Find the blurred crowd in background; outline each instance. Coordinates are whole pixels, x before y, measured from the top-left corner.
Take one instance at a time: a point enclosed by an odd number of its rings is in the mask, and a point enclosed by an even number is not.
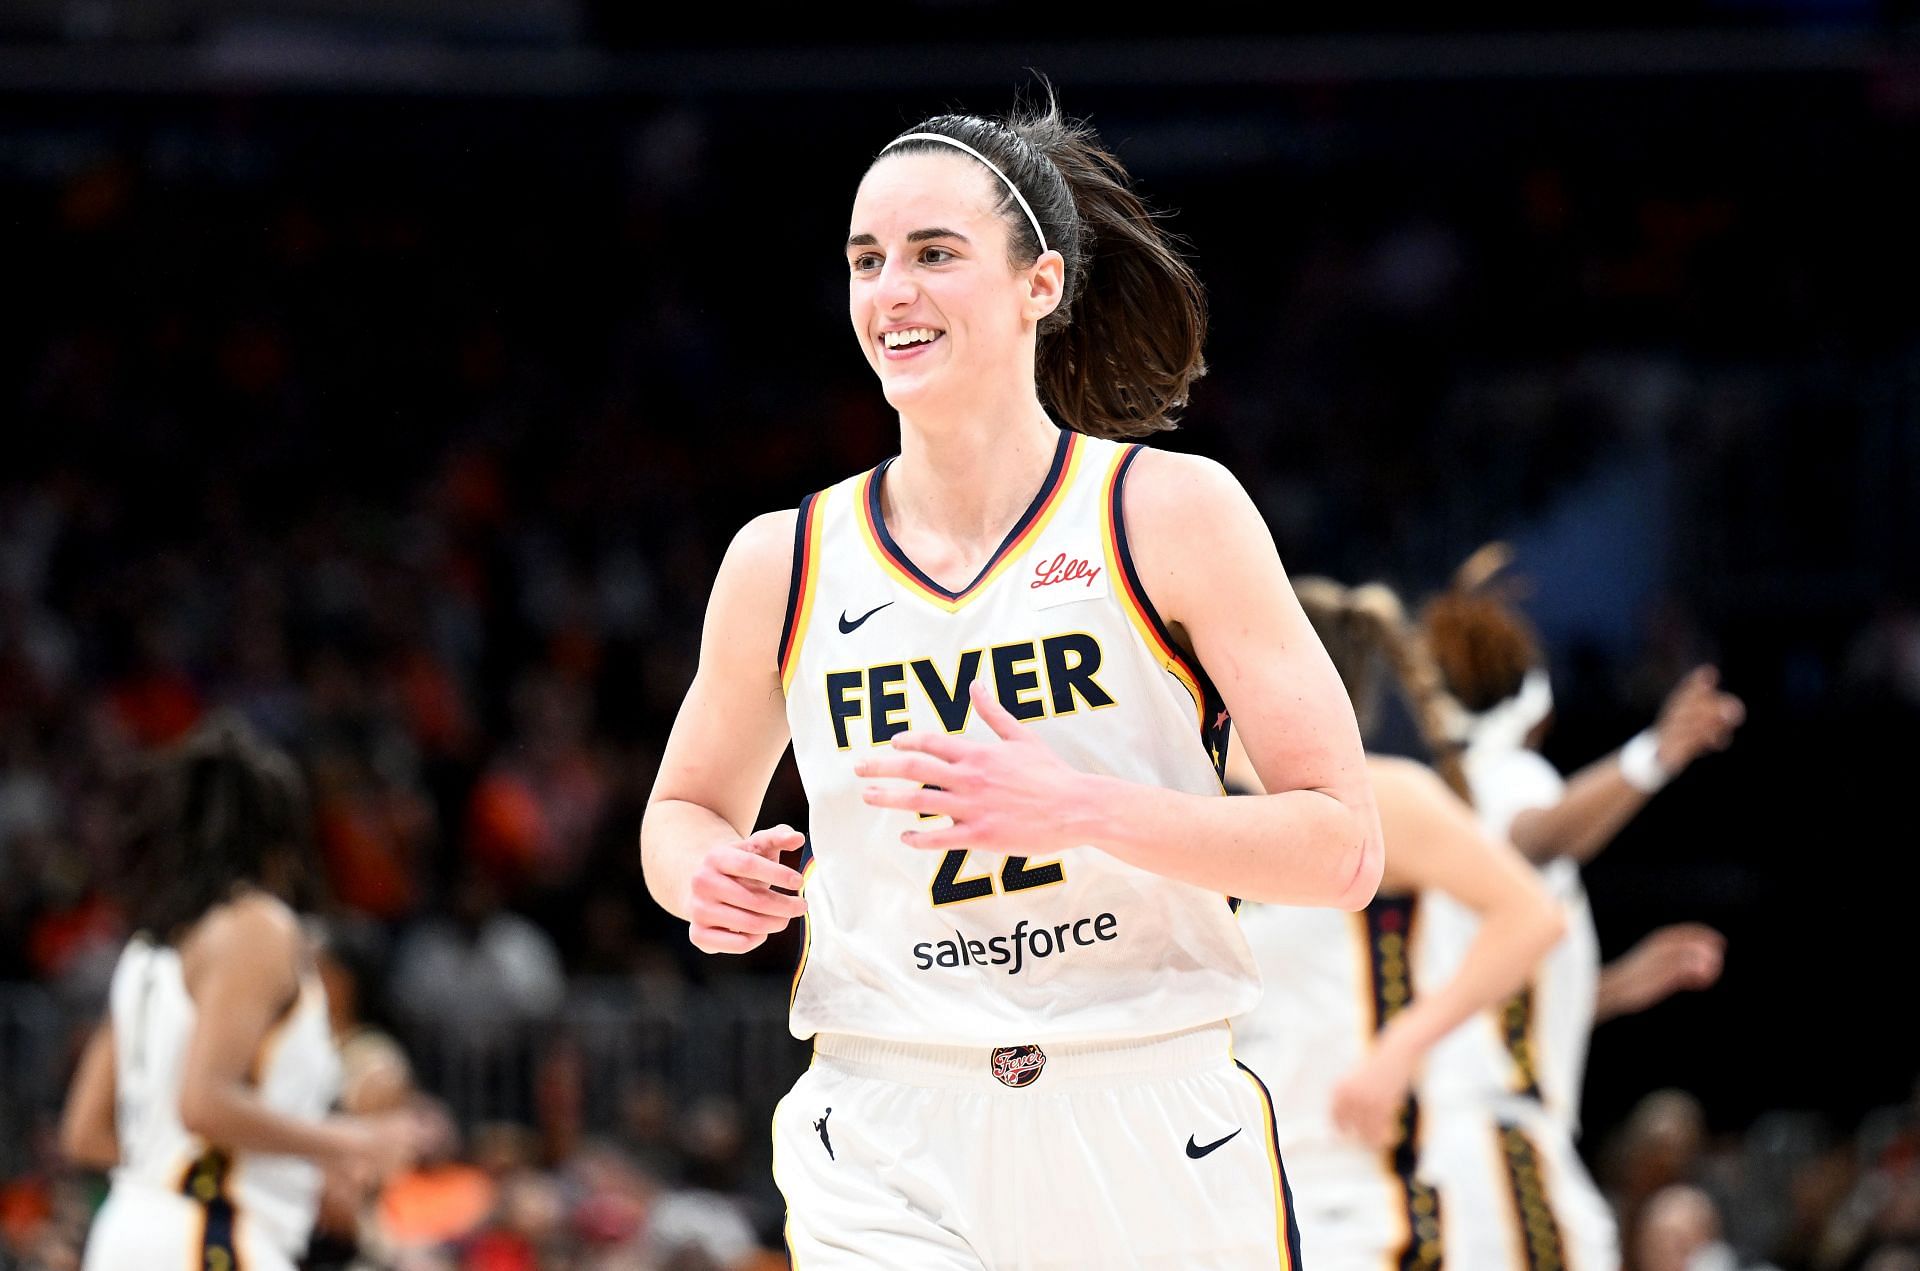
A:
[[[102,1182],[61,1167],[49,1132],[62,1081],[124,937],[118,791],[132,766],[215,710],[234,709],[301,761],[312,802],[316,892],[343,1034],[393,1039],[409,1080],[445,1121],[444,1151],[382,1198],[392,1266],[654,1270],[781,1266],[779,1201],[767,1175],[766,1114],[806,1056],[782,1031],[792,932],[743,959],[701,959],[644,891],[636,837],[657,754],[694,664],[708,583],[736,526],[891,453],[892,424],[843,328],[837,243],[864,158],[926,101],[823,94],[789,101],[0,97],[0,267],[14,320],[0,351],[0,1198],[0,1265],[68,1267]],[[1910,768],[1920,707],[1920,331],[1916,196],[1889,177],[1920,145],[1920,81],[1787,74],[1689,80],[1192,94],[1062,89],[1179,215],[1213,299],[1212,368],[1174,445],[1220,456],[1257,495],[1292,572],[1395,582],[1415,601],[1488,537],[1514,541],[1553,660],[1559,720],[1547,754],[1568,769],[1618,745],[1695,662],[1718,662],[1753,718],[1736,750],[1675,787],[1589,874],[1610,952],[1667,919],[1707,920],[1730,935],[1726,981],[1598,1035],[1584,1146],[1627,1225],[1632,1270],[1920,1271],[1920,1062],[1889,1040],[1907,994],[1881,979],[1912,960],[1899,921],[1917,873],[1875,810]],[[806,823],[790,765],[770,790],[762,822]],[[817,154],[767,135],[783,111],[808,119]],[[1006,88],[965,102],[1001,110]]]

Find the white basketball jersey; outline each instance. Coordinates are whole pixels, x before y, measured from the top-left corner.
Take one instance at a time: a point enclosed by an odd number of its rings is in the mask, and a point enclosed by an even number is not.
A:
[[[1411,998],[1406,930],[1383,933],[1389,980],[1379,979],[1369,913],[1249,903],[1242,908],[1239,921],[1263,977],[1263,995],[1255,1009],[1233,1020],[1235,1054],[1285,1099],[1275,1100],[1276,1126],[1282,1153],[1297,1173],[1303,1149],[1351,1143],[1335,1129],[1329,1113],[1333,1088],[1368,1053],[1387,994],[1400,1006]]]
[[[317,1208],[322,1180],[319,1167],[301,1158],[230,1152],[187,1132],[180,1120],[183,1063],[198,1012],[185,984],[178,951],[137,937],[127,944],[113,974],[109,1002],[115,1042],[116,1124],[122,1162],[114,1173],[115,1186],[149,1186],[184,1195],[223,1211],[222,1220],[234,1225],[242,1221],[293,1257],[304,1252]],[[307,976],[294,1006],[264,1039],[249,1074],[259,1096],[270,1107],[289,1116],[315,1121],[328,1112],[338,1088],[340,1067],[329,1029],[324,991],[317,976]]]
[[[1241,924],[1264,980],[1264,994],[1255,1009],[1233,1021],[1235,1055],[1274,1090],[1285,1094],[1274,1102],[1277,1142],[1293,1182],[1308,1251],[1372,1250],[1381,1254],[1379,1265],[1420,1267],[1437,1264],[1440,1233],[1432,1191],[1414,1177],[1422,1131],[1420,1102],[1410,1098],[1402,1110],[1397,1141],[1382,1151],[1340,1133],[1330,1117],[1334,1088],[1367,1056],[1377,1031],[1412,1002],[1428,980],[1414,958],[1423,902],[1409,896],[1379,896],[1362,912],[1252,904],[1241,907]]]
[[[948,591],[921,572],[892,541],[880,509],[886,463],[802,501],[780,664],[795,755],[810,803],[807,940],[795,981],[790,1028],[803,1039],[821,1031],[945,1044],[990,1045],[1135,1037],[1173,1031],[1242,1013],[1259,997],[1259,978],[1226,896],[1131,867],[1089,846],[1032,857],[930,852],[903,845],[902,831],[948,824],[864,804],[853,764],[906,728],[994,739],[970,711],[969,684],[982,678],[1006,708],[1074,769],[1197,794],[1222,794],[1218,767],[1226,748],[1227,714],[1204,671],[1178,650],[1134,575],[1120,503],[1126,471],[1140,449],[1063,431],[1046,482],[980,574],[961,591]]]
[[[1536,1102],[1571,1133],[1576,1130],[1589,1038],[1593,1024],[1600,964],[1598,937],[1577,863],[1561,857],[1538,868],[1543,882],[1567,914],[1568,932],[1545,956],[1527,986],[1498,1010],[1485,1012],[1448,1035],[1430,1054],[1423,1091],[1436,1106],[1458,1100],[1516,1108]],[[1505,839],[1517,814],[1558,802],[1565,783],[1546,760],[1531,750],[1509,749],[1487,752],[1475,747],[1465,754],[1465,772],[1483,830]],[[1419,958],[1436,978],[1452,976],[1479,928],[1477,915],[1449,897],[1436,893],[1427,896],[1425,931]]]

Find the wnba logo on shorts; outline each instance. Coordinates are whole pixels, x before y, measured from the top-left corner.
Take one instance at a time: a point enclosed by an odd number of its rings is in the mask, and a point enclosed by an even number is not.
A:
[[[991,1053],[990,1064],[994,1077],[1009,1088],[1022,1088],[1028,1086],[1038,1079],[1046,1063],[1046,1056],[1037,1044],[995,1048]]]

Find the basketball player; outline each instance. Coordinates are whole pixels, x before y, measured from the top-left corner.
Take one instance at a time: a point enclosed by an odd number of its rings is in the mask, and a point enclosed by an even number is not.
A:
[[[157,766],[134,844],[148,883],[136,896],[139,933],[129,942],[112,975],[108,1017],[83,1054],[63,1113],[62,1142],[76,1162],[114,1170],[111,1190],[88,1235],[86,1271],[134,1271],[178,1267],[199,1271],[289,1271],[305,1249],[320,1195],[323,1166],[335,1166],[370,1182],[409,1159],[415,1136],[407,1120],[328,1117],[339,1073],[325,1002],[306,937],[288,902],[303,866],[303,809],[298,777],[287,758],[265,747],[237,717],[204,724]]]
[[[1514,849],[1484,835],[1465,801],[1434,770],[1408,759],[1370,755],[1368,764],[1388,852],[1379,895],[1360,914],[1253,904],[1242,907],[1242,924],[1262,969],[1267,991],[1255,1011],[1234,1021],[1236,1055],[1287,1093],[1277,1110],[1280,1147],[1291,1168],[1304,1253],[1315,1271],[1373,1271],[1440,1267],[1443,1198],[1415,1175],[1422,1115],[1410,1092],[1423,1056],[1441,1036],[1516,990],[1566,928],[1561,911]],[[1328,579],[1305,578],[1295,590],[1350,693],[1365,737],[1378,713],[1378,664],[1389,663],[1417,718],[1433,720],[1439,683],[1392,590],[1378,584],[1350,590]],[[1450,980],[1432,981],[1413,960],[1423,892],[1446,892],[1483,920],[1472,946]],[[1463,787],[1451,750],[1435,749],[1441,772]],[[1238,771],[1238,747],[1228,777],[1252,783]]]
[[[1458,710],[1454,727],[1474,805],[1487,832],[1507,836],[1535,865],[1569,914],[1570,932],[1546,958],[1533,982],[1497,1011],[1488,1013],[1436,1046],[1422,1088],[1431,1128],[1422,1168],[1437,1181],[1449,1206],[1445,1229],[1448,1261],[1456,1266],[1607,1271],[1620,1265],[1618,1224],[1577,1154],[1578,1108],[1590,1031],[1598,1017],[1644,1008],[1682,987],[1704,987],[1718,977],[1719,935],[1692,924],[1664,929],[1603,974],[1591,912],[1578,872],[1665,784],[1702,755],[1726,748],[1745,713],[1738,699],[1719,690],[1713,668],[1698,668],[1671,691],[1655,725],[1565,781],[1535,750],[1551,714],[1551,695],[1537,638],[1515,607],[1484,584],[1508,561],[1498,545],[1469,561],[1451,589],[1424,607],[1422,625]],[[1478,918],[1437,895],[1430,906],[1420,955],[1439,973],[1458,961],[1472,940]]]
[[[791,1030],[815,1041],[816,1060],[775,1112],[775,1174],[789,1205],[788,1243],[802,1271],[842,1268],[1294,1267],[1299,1257],[1264,1086],[1230,1059],[1227,1020],[1255,1004],[1260,982],[1229,897],[1358,909],[1371,898],[1381,867],[1380,837],[1351,706],[1289,587],[1265,525],[1240,486],[1217,464],[1115,441],[1165,428],[1203,366],[1200,285],[1095,135],[1050,109],[1003,123],[966,115],[932,118],[884,147],[859,184],[846,245],[851,326],[901,425],[899,456],[745,527],[722,564],[708,611],[700,664],[664,754],[642,835],[650,890],[707,952],[743,953],[805,913],[807,939],[793,991]],[[803,836],[785,826],[753,831],[765,786],[790,736],[811,805],[811,836],[800,872],[778,862]],[[1268,796],[1219,798],[1230,711]]]

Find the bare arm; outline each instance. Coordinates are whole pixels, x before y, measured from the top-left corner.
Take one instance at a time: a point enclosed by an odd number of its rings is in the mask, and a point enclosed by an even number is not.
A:
[[[1597,855],[1644,806],[1651,796],[1630,785],[1621,774],[1616,751],[1578,771],[1569,781],[1560,801],[1550,806],[1523,811],[1514,817],[1509,833],[1514,845],[1530,860],[1542,864],[1565,855],[1583,864]]]
[[[1223,696],[1269,795],[1226,800],[1072,771],[1003,708],[981,682],[973,686],[973,704],[1002,745],[916,731],[893,738],[893,753],[867,755],[855,768],[861,776],[903,778],[912,785],[871,787],[868,803],[953,817],[952,828],[905,832],[903,841],[928,850],[981,850],[1027,855],[1090,844],[1144,870],[1224,893],[1274,903],[1358,909],[1372,897],[1382,866],[1381,840],[1353,711],[1337,675],[1293,594],[1265,525],[1237,481],[1217,464],[1187,456],[1148,452],[1138,460],[1125,488],[1125,514],[1141,581],[1177,639],[1186,641]]]
[[[255,1058],[298,991],[306,941],[294,916],[279,902],[255,895],[210,912],[181,951],[183,971],[196,1008],[196,1021],[183,1061],[179,1114],[184,1128],[209,1143],[235,1150],[296,1156],[357,1171],[382,1174],[410,1159],[413,1144],[399,1125],[342,1116],[311,1121],[279,1112],[261,1099],[251,1077]]]
[[[1333,1114],[1336,1125],[1361,1140],[1385,1146],[1392,1141],[1397,1113],[1428,1050],[1457,1026],[1520,988],[1542,956],[1565,934],[1566,917],[1530,867],[1509,845],[1484,835],[1470,809],[1430,769],[1406,759],[1370,757],[1368,766],[1387,850],[1380,891],[1393,895],[1430,889],[1444,891],[1476,911],[1483,921],[1452,980],[1441,986],[1423,986],[1422,992],[1377,1035],[1367,1059],[1335,1089]],[[1257,780],[1237,743],[1229,755],[1228,778],[1257,791]]]
[[[94,1028],[84,1047],[70,1085],[59,1128],[60,1151],[74,1164],[101,1170],[111,1169],[120,1162],[115,1117],[116,1088],[113,1032],[110,1019]]]
[[[1264,521],[1238,481],[1218,464],[1188,456],[1149,450],[1136,462],[1124,495],[1129,536],[1143,584],[1176,635],[1185,640],[1219,689],[1264,793],[1254,798],[1160,800],[1158,809],[1117,805],[1112,811],[1132,831],[1121,857],[1161,873],[1190,853],[1200,856],[1210,878],[1190,878],[1253,899],[1359,909],[1373,896],[1385,855],[1358,728],[1346,691],[1296,598]]]
[[[1567,919],[1534,872],[1510,846],[1484,835],[1469,808],[1428,768],[1404,759],[1374,758],[1369,763],[1388,851],[1383,891],[1442,890],[1475,911],[1483,919],[1454,976],[1444,985],[1423,987],[1411,1006],[1396,1014],[1376,1038],[1368,1058],[1335,1089],[1335,1123],[1368,1142],[1390,1143],[1396,1114],[1420,1062],[1433,1045],[1465,1021],[1515,991],[1565,931]]]
[[[649,891],[664,909],[690,921],[692,942],[708,952],[746,953],[804,911],[804,901],[769,890],[775,886],[798,890],[800,875],[777,862],[780,852],[799,846],[802,837],[785,826],[753,832],[767,786],[790,738],[776,657],[789,585],[796,514],[792,511],[758,517],[738,533],[722,563],[708,604],[698,668],[670,734],[641,828],[642,861]]]
[[[1597,991],[1595,1022],[1645,1010],[1682,989],[1706,989],[1718,980],[1724,959],[1725,937],[1712,928],[1694,922],[1661,927],[1640,940],[1629,952],[1602,968]]]
[[[1530,859],[1542,863],[1565,855],[1583,864],[1597,855],[1646,804],[1653,793],[1630,782],[1621,767],[1621,752],[1617,751],[1581,769],[1569,781],[1561,801],[1549,807],[1523,811],[1515,817],[1508,833],[1516,846]],[[1689,673],[1669,694],[1655,727],[1659,767],[1675,776],[1701,755],[1726,748],[1745,714],[1739,699],[1719,690],[1716,669],[1702,666]]]

